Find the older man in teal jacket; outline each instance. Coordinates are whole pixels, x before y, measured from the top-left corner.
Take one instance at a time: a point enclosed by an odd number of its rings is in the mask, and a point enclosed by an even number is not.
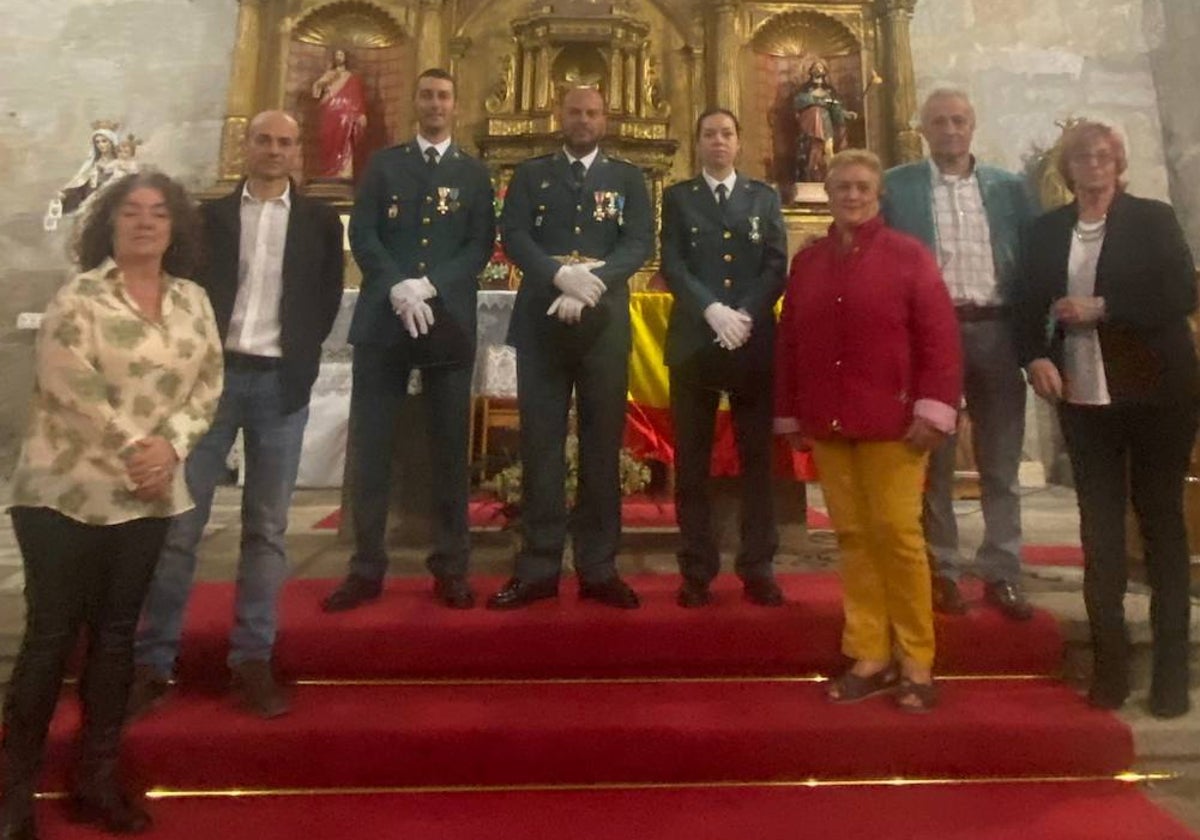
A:
[[[985,582],[985,598],[1012,619],[1025,620],[1033,613],[1020,588],[1021,519],[1017,480],[1024,433],[1026,388],[1016,349],[1012,309],[1022,270],[1024,239],[1035,210],[1021,178],[1002,170],[977,164],[970,150],[976,114],[964,92],[941,88],[930,95],[921,110],[921,132],[930,147],[930,159],[893,168],[886,173],[883,213],[888,225],[921,239],[933,252],[953,300],[960,325],[964,358],[964,396],[972,423],[975,454],[980,477],[985,534],[976,556],[977,571]],[[924,508],[925,533],[933,565],[935,609],[948,614],[967,610],[957,586],[961,565],[952,495],[956,444],[953,437],[931,456]]]

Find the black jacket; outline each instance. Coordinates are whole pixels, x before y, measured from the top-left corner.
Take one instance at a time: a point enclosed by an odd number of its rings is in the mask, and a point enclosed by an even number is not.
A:
[[[1112,402],[1169,403],[1195,398],[1198,392],[1197,361],[1188,317],[1198,305],[1194,262],[1172,208],[1162,202],[1121,194],[1114,200],[1107,217],[1094,294],[1105,299],[1106,318],[1098,327],[1104,368]],[[1019,303],[1021,365],[1046,357],[1062,370],[1064,330],[1048,318],[1052,303],[1068,293],[1067,269],[1073,230],[1079,215],[1076,203],[1039,216],[1032,229],[1025,282]]]
[[[307,405],[320,363],[321,347],[337,316],[343,290],[344,264],[343,226],[334,208],[323,202],[305,197],[293,186],[282,268],[282,296],[280,306],[284,411],[290,413]],[[238,289],[242,182],[232,193],[202,206],[206,258],[197,281],[205,288],[212,304],[222,341],[226,339]]]

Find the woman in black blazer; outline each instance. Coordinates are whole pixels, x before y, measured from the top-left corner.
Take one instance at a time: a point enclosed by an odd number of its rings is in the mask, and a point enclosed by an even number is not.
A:
[[[1196,432],[1200,385],[1188,317],[1197,305],[1195,267],[1178,222],[1168,204],[1127,195],[1121,177],[1126,167],[1125,146],[1111,127],[1086,121],[1069,130],[1063,140],[1060,170],[1076,197],[1075,203],[1040,216],[1034,226],[1021,305],[1022,359],[1036,394],[1056,404],[1071,461],[1078,498],[1085,563],[1084,594],[1093,641],[1094,673],[1088,699],[1095,706],[1118,709],[1128,697],[1128,638],[1122,609],[1127,580],[1125,525],[1126,490],[1129,486],[1145,546],[1148,575],[1152,590],[1153,672],[1149,709],[1158,717],[1176,717],[1188,711],[1189,552],[1183,512],[1183,485]]]

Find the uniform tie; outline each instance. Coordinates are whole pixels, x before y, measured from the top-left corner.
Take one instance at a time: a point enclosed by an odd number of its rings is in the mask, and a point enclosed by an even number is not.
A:
[[[574,185],[576,189],[581,188],[585,179],[586,171],[584,164],[579,160],[575,160],[570,165]]]
[[[725,183],[719,183],[716,187],[716,198],[718,206],[722,209],[725,207],[727,199],[727,189]]]
[[[439,154],[437,148],[433,146],[426,147],[425,155],[427,160],[427,165],[429,169],[433,169],[438,164],[439,158]]]

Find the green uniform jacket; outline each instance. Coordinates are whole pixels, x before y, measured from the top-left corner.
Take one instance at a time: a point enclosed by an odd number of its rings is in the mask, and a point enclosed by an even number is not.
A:
[[[524,272],[508,334],[508,342],[519,349],[538,339],[554,341],[561,337],[591,342],[602,332],[629,347],[628,280],[653,253],[653,223],[649,198],[643,174],[636,166],[598,152],[587,172],[582,189],[576,190],[564,151],[527,160],[516,168],[506,196],[501,225],[506,254]],[[562,258],[605,260],[605,265],[595,272],[608,287],[597,307],[586,309],[581,324],[568,326],[545,314],[559,293],[552,280],[562,262]]]
[[[393,346],[412,342],[388,300],[391,287],[401,280],[426,276],[437,289],[437,315],[447,315],[474,346],[478,275],[487,263],[494,246],[495,222],[492,185],[486,166],[451,143],[438,165],[430,170],[415,140],[376,152],[364,173],[349,225],[350,245],[364,276],[349,335],[350,344]]]

